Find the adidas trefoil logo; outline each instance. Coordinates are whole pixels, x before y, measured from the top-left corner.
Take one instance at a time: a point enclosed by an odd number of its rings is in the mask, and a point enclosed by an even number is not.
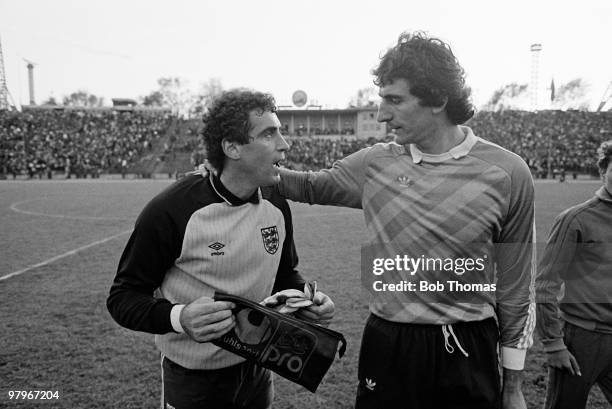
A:
[[[225,245],[219,242],[215,242],[211,244],[208,247],[215,251],[210,254],[213,256],[224,255],[224,252],[220,251],[218,251],[225,247]]]
[[[413,184],[414,182],[409,178],[405,176],[399,176],[397,179],[398,183],[403,186],[409,186]]]
[[[376,382],[375,382],[371,379],[367,378],[365,379],[366,383],[366,388],[370,390],[370,391],[374,391],[375,385],[376,387]]]

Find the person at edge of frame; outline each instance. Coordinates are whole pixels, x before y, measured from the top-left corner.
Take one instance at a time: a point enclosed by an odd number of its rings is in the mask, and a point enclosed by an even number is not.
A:
[[[276,291],[291,288],[302,289],[305,281],[296,270],[298,259],[294,243],[291,213],[287,202],[270,186],[279,182],[279,162],[284,160],[288,146],[281,133],[274,99],[271,95],[245,89],[236,89],[225,92],[216,99],[204,117],[204,137],[209,161],[218,172],[194,172],[177,181],[150,201],[138,217],[134,230],[123,252],[107,302],[108,309],[114,319],[126,328],[155,334],[155,344],[161,352],[162,402],[163,409],[208,408],[270,408],[273,398],[273,381],[269,371],[214,345],[211,341],[222,336],[235,326],[234,303],[212,300],[216,290],[259,302]],[[326,294],[317,291],[312,306],[299,310],[298,317],[326,325],[334,315],[334,304]]]
[[[607,400],[612,405],[612,299],[612,184],[612,140],[600,144],[597,165],[603,184],[589,200],[565,210],[555,220],[536,276],[537,332],[547,354],[548,370],[548,380],[545,409],[580,409],[586,407],[590,390],[596,382]]]

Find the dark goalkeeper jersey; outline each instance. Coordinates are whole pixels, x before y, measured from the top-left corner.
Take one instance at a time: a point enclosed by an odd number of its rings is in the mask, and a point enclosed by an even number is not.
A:
[[[203,296],[212,297],[216,290],[258,301],[283,288],[302,288],[304,281],[295,269],[298,261],[293,239],[291,215],[287,202],[271,189],[259,189],[246,201],[239,199],[227,190],[217,177],[192,174],[173,184],[153,199],[144,209],[137,219],[134,230],[122,255],[107,303],[110,313],[119,324],[130,329],[157,334],[156,343],[164,356],[185,367],[195,369],[215,369],[239,363],[244,360],[209,343],[197,343],[186,335],[173,332],[169,313],[175,304],[187,304]]]

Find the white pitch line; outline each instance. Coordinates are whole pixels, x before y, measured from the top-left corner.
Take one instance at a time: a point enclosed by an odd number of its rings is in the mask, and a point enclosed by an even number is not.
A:
[[[18,206],[22,204],[37,201],[44,199],[33,199],[14,203],[9,206],[10,210],[19,213],[28,215],[41,216],[47,217],[64,219],[81,220],[111,220],[128,221],[133,219],[128,218],[110,217],[83,216],[73,216],[58,214],[49,214],[31,211],[19,209]]]
[[[130,229],[114,235],[94,242],[69,251],[60,255],[56,256],[44,261],[6,275],[0,277],[0,281],[22,274],[33,269],[47,265],[61,259],[75,254],[86,249],[99,245],[114,239],[131,232],[132,230]]]

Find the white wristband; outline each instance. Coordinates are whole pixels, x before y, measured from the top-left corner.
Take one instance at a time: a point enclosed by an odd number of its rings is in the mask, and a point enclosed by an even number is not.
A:
[[[521,349],[506,347],[502,347],[501,349],[502,367],[513,370],[520,370],[524,369],[524,365],[526,354],[526,349]]]
[[[185,305],[181,304],[177,304],[172,307],[170,316],[171,324],[175,332],[179,333],[183,333],[185,332],[180,322],[180,315]]]

